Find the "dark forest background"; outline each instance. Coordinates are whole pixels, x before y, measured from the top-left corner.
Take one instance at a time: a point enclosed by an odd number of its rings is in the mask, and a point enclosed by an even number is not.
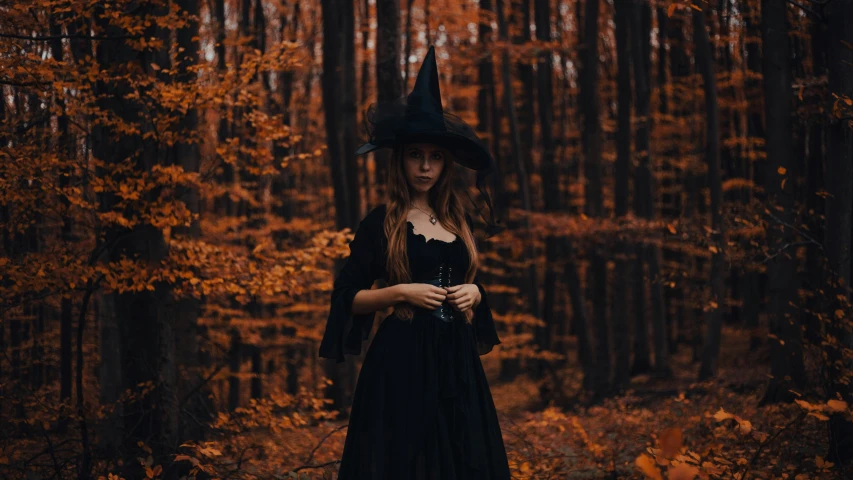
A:
[[[851,244],[853,240],[853,0],[202,0],[11,0],[0,7],[0,479],[334,478],[361,356],[340,364],[317,357],[333,279],[359,220],[382,200],[386,153],[356,158],[353,152],[364,138],[363,113],[371,102],[396,99],[408,93],[428,45],[436,45],[445,108],[473,125],[495,154],[500,173],[490,188],[507,231],[485,240],[480,218],[474,218],[484,261],[481,272],[503,344],[482,358],[497,403],[514,479],[602,478],[853,478],[853,322],[851,318]]]

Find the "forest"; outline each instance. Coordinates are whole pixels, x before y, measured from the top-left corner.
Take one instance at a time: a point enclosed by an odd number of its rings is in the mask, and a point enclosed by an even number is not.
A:
[[[474,216],[481,271],[502,343],[481,358],[498,412],[513,479],[853,479],[853,257],[853,0],[9,0],[0,3],[0,479],[335,479],[362,354],[340,363],[318,357],[333,282],[360,219],[383,200],[387,154],[354,155],[365,136],[364,113],[373,102],[395,100],[410,91],[426,49],[436,47],[444,108],[468,122],[491,148],[499,173],[488,187],[506,230],[486,239],[481,218]],[[471,211],[484,202],[470,190]]]

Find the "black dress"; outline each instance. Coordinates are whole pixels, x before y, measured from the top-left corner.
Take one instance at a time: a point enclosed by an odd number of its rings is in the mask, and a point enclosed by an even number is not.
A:
[[[474,278],[482,296],[471,324],[466,323],[463,315],[445,305],[435,311],[416,308],[414,317],[409,323],[390,314],[380,325],[366,353],[354,393],[350,419],[338,476],[338,480],[510,480],[509,466],[494,404],[479,356],[499,343],[483,286]],[[382,229],[386,207],[382,205],[370,212],[361,223],[350,246],[351,254],[335,281],[329,318],[320,348],[320,356],[344,361],[344,353],[358,355],[361,350],[361,342],[369,337],[374,314],[352,315],[350,310],[356,291],[370,288],[375,279],[388,276],[383,265],[387,241]],[[464,244],[459,237],[449,243],[414,233],[413,225],[409,222],[407,248],[413,281],[448,286],[463,282],[469,259]]]

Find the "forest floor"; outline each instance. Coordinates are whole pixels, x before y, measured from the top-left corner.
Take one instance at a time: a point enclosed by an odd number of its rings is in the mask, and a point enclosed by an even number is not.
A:
[[[634,377],[625,392],[591,406],[585,406],[580,402],[569,410],[550,407],[534,412],[538,399],[538,386],[527,377],[520,377],[511,383],[494,385],[492,389],[514,475],[517,479],[564,479],[669,478],[787,478],[800,480],[822,478],[853,478],[853,472],[848,470],[845,475],[835,466],[824,460],[828,446],[825,421],[807,414],[798,404],[758,406],[769,381],[769,345],[750,351],[748,333],[725,327],[718,373],[714,379],[697,383],[698,362],[694,362],[692,349],[685,345],[672,355],[673,376],[665,379],[644,375]],[[580,391],[581,376],[577,374],[563,387],[570,396]],[[484,367],[493,372],[497,365],[484,357]]]
[[[692,350],[684,345],[672,355],[673,377],[662,379],[647,375],[635,376],[625,392],[591,405],[579,401],[567,408],[552,406],[537,408],[539,395],[536,383],[525,375],[507,383],[497,382],[498,359],[496,355],[481,356],[497,408],[514,479],[599,479],[646,478],[677,479],[710,478],[820,479],[853,478],[849,469],[844,476],[838,467],[824,460],[828,446],[825,421],[795,403],[758,406],[769,380],[769,348],[766,344],[754,351],[749,350],[749,335],[744,331],[725,327],[717,377],[708,381],[696,382],[698,363],[692,362]],[[300,440],[290,438],[293,457],[281,465],[327,464],[326,468],[301,470],[302,478],[333,479],[346,431],[346,422],[329,422]],[[581,390],[579,368],[570,365],[562,387],[569,398]],[[310,462],[292,463],[298,458],[310,458]],[[321,447],[316,443],[325,436]]]

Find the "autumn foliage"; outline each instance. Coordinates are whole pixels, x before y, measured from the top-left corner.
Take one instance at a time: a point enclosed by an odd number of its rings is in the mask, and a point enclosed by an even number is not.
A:
[[[447,108],[473,125],[495,154],[501,174],[492,189],[509,230],[479,243],[485,259],[481,271],[503,344],[481,359],[490,378],[514,478],[793,479],[853,477],[853,325],[850,300],[853,191],[853,37],[843,20],[853,14],[849,0],[783,2],[670,0],[489,1],[95,0],[41,0],[0,4],[0,479],[271,478],[334,478],[359,361],[335,366],[316,357],[335,271],[361,215],[381,200],[381,158],[356,158],[349,147],[362,133],[360,115],[390,81],[411,85],[417,61],[428,46],[436,44]],[[397,41],[391,77],[377,77],[379,29]],[[386,23],[387,10],[399,10],[399,24]]]

